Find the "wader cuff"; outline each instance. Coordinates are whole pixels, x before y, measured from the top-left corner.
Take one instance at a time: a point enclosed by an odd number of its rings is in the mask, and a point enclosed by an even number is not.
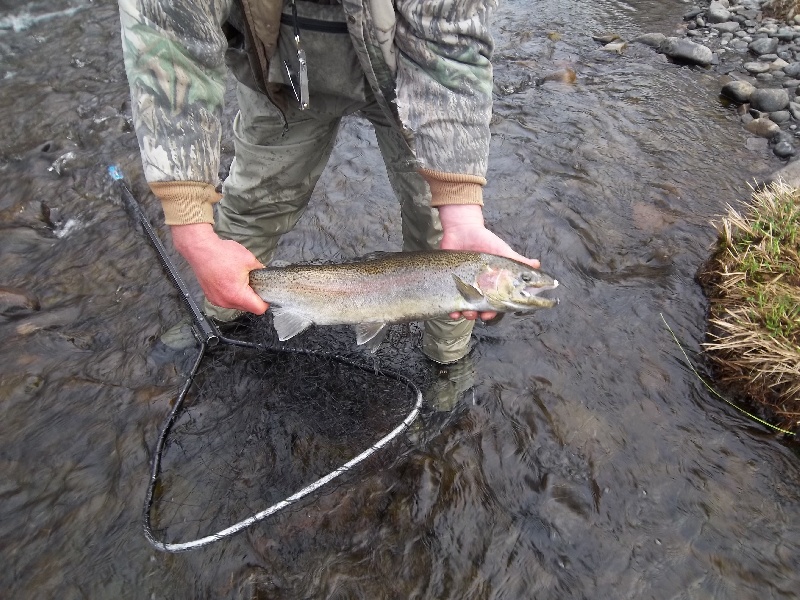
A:
[[[444,205],[469,204],[483,205],[482,189],[486,182],[485,178],[474,175],[446,173],[422,168],[419,172],[429,185],[431,192],[431,206],[436,207]]]
[[[220,200],[221,195],[211,183],[187,181],[173,181],[169,182],[152,182],[148,185],[161,202],[167,225],[180,225],[200,223],[214,223],[213,210],[212,205]]]

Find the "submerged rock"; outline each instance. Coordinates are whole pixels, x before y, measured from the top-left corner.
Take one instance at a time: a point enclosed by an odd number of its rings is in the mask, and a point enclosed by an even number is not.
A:
[[[634,42],[641,43],[654,48],[658,49],[662,43],[666,40],[666,35],[659,33],[648,33],[639,36],[633,39]]]
[[[748,131],[760,137],[770,138],[780,132],[780,127],[769,119],[764,117],[760,117],[753,120],[746,124],[745,126]]]
[[[40,305],[39,300],[32,294],[23,289],[11,287],[6,287],[0,286],[0,315],[7,317],[25,315],[40,310]]]
[[[675,37],[668,37],[660,44],[658,51],[674,59],[705,66],[712,64],[713,60],[713,52],[707,47],[689,40]]]

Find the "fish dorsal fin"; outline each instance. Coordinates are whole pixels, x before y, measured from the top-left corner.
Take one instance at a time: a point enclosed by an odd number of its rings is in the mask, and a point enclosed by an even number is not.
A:
[[[304,316],[281,307],[276,307],[273,311],[273,324],[280,341],[284,341],[293,337],[302,332],[313,324],[313,321]]]
[[[459,292],[466,301],[473,303],[481,303],[484,299],[484,294],[476,287],[463,281],[463,280],[456,275],[452,275]]]
[[[387,323],[363,323],[355,325],[356,335],[356,340],[358,345],[366,345],[371,352],[375,352],[385,337],[387,330]]]

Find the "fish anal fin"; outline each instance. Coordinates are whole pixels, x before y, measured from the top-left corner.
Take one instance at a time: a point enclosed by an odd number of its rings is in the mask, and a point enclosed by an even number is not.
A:
[[[273,324],[280,341],[285,341],[297,335],[313,325],[313,321],[304,316],[286,309],[278,307],[273,310]]]
[[[459,292],[466,301],[473,303],[481,303],[484,299],[484,295],[478,288],[471,284],[464,282],[461,278],[456,275],[452,275]]]
[[[365,345],[372,352],[376,351],[385,337],[388,330],[386,323],[363,323],[355,325],[356,335],[356,340],[358,345]]]

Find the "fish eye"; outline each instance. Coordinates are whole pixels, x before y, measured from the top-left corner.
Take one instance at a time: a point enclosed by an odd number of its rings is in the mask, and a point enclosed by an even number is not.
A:
[[[528,273],[522,273],[521,276],[522,281],[526,282],[530,282],[532,279],[531,275]]]

